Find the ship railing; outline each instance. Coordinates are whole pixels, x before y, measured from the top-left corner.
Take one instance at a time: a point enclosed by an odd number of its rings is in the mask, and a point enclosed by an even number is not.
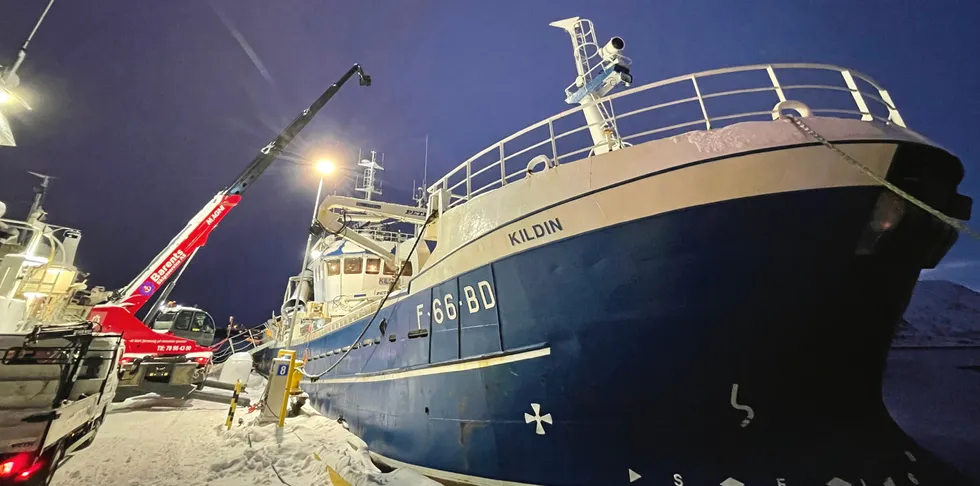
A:
[[[64,243],[55,237],[55,233],[74,229],[66,227],[46,224],[41,228],[36,227],[27,222],[13,219],[0,218],[0,228],[7,230],[15,230],[19,233],[10,241],[0,242],[0,259],[8,253],[16,251],[25,251],[32,256],[58,263],[66,263],[65,258]],[[35,255],[40,242],[45,241],[49,251],[48,255]],[[17,240],[21,240],[25,243],[21,246]]]
[[[221,363],[228,359],[233,353],[251,351],[265,343],[273,340],[274,333],[267,331],[268,326],[268,322],[252,328],[243,329],[216,343],[211,346],[212,352],[212,359],[214,363]]]
[[[304,339],[308,341],[318,338],[335,331],[359,319],[372,315],[380,304],[380,300],[376,299],[371,299],[358,306],[350,312],[343,316],[326,322],[322,327],[318,327],[314,329],[307,328],[305,329],[299,326],[294,329],[294,342]]]
[[[801,63],[751,65],[712,70],[678,76],[636,87],[599,98],[595,102],[606,102],[610,109],[609,122],[619,141],[619,146],[628,146],[699,130],[714,130],[745,121],[775,120],[779,118],[778,105],[791,107],[787,100],[797,101],[804,106],[801,116],[820,115],[905,126],[904,121],[887,91],[869,77],[858,72],[834,65]],[[530,175],[541,156],[547,157],[552,166],[591,156],[596,147],[582,113],[584,106],[577,106],[527,127],[485,148],[460,164],[427,188],[428,194],[442,194],[444,208],[451,208],[462,204],[479,195]]]
[[[377,241],[401,243],[408,240],[412,236],[411,234],[395,231],[372,228],[369,228],[359,232]]]
[[[0,229],[4,230],[0,235],[0,261],[15,255],[23,259],[19,268],[8,267],[0,271],[0,287],[11,288],[11,293],[0,297],[0,304],[9,299],[22,300],[25,304],[23,319],[18,325],[21,329],[29,329],[36,324],[60,323],[75,316],[67,311],[75,293],[86,286],[76,282],[77,269],[67,262],[64,244],[55,234],[72,228],[43,224],[33,224],[23,221],[0,218]]]

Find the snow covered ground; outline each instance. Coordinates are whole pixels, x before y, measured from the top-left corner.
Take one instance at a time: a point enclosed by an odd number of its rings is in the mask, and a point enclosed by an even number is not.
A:
[[[433,486],[438,484],[410,470],[398,470],[383,474],[371,461],[365,444],[335,421],[322,416],[307,405],[300,416],[287,419],[281,438],[277,441],[275,424],[257,424],[258,411],[247,413],[248,408],[239,408],[231,431],[224,426],[228,405],[203,400],[162,398],[151,394],[132,398],[114,405],[92,446],[69,459],[55,474],[52,486],[111,485],[151,486],[155,485],[210,486],[273,485],[335,485],[326,469],[328,465],[353,486]],[[265,380],[253,372],[247,387],[254,402],[264,387]]]

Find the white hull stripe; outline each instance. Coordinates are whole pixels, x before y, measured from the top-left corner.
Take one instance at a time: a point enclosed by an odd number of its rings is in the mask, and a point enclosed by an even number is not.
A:
[[[393,467],[413,469],[427,476],[451,481],[459,484],[483,486],[540,486],[529,483],[521,483],[509,481],[492,479],[466,475],[419,466],[391,459],[372,451],[370,453],[373,458],[378,461]]]
[[[596,190],[607,189],[645,177],[663,173],[683,167],[771,151],[782,151],[814,145],[815,141],[802,134],[786,121],[743,122],[719,129],[706,131],[696,130],[680,135],[646,142],[628,148],[564,163],[555,168],[478,195],[472,200],[441,215],[436,223],[439,243],[432,255],[436,261],[483,233],[577,196],[583,196]],[[930,144],[923,137],[904,129],[848,119],[812,117],[806,122],[829,139],[838,143],[895,145],[904,142]]]
[[[389,381],[423,376],[443,374],[485,368],[537,358],[550,355],[550,347],[500,356],[457,363],[451,363],[418,369],[364,376],[357,376],[318,380],[315,384],[319,383],[326,384],[363,383]]]
[[[595,184],[599,174],[589,174],[590,166],[578,163],[561,166],[529,182],[514,183],[447,212],[442,223],[474,236],[459,243],[459,247],[437,256],[410,283],[411,292],[427,288],[497,260],[563,239],[619,224],[690,207],[762,195],[808,190],[875,185],[874,181],[820,145],[776,149],[696,163],[593,190],[583,191],[585,195],[566,198],[542,211],[531,211],[515,220],[504,216],[503,212],[520,212],[524,205],[508,206],[495,193],[508,196],[514,201],[554,200],[580,189],[576,184]],[[886,174],[897,145],[893,142],[852,143],[841,148],[880,174]],[[653,155],[636,151],[647,147],[638,146],[623,150],[624,164],[635,165],[651,160]],[[622,169],[615,164],[607,164],[603,174]],[[507,223],[496,225],[494,219],[507,219]],[[486,230],[472,231],[476,227]]]
[[[822,146],[817,142],[811,142],[787,146],[770,147],[748,151],[741,153],[696,160],[654,171],[642,173],[627,180],[620,181],[603,187],[591,189],[581,193],[517,216],[496,227],[485,231],[464,241],[446,254],[442,255],[417,273],[416,277],[420,276],[475,241],[496,231],[501,228],[522,221],[566,203],[604,191],[612,190],[619,186],[662,175],[666,173],[716,161],[727,158],[750,156],[755,154],[773,151],[787,150],[804,147]],[[875,143],[880,141],[871,140],[840,143],[838,145],[844,145],[848,143]],[[579,164],[583,161],[575,161]],[[521,183],[520,179],[516,183]]]

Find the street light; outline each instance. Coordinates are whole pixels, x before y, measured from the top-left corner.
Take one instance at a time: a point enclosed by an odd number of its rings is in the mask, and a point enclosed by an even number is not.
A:
[[[319,174],[319,180],[316,198],[314,202],[313,215],[311,224],[315,224],[317,219],[317,213],[319,202],[321,196],[324,177],[334,172],[336,168],[335,164],[331,161],[326,159],[321,159],[314,164],[315,171]],[[308,262],[308,258],[311,254],[312,234],[309,234],[305,252],[303,265],[301,272],[306,270]],[[314,255],[312,259],[316,259],[319,255]]]
[[[315,167],[316,170],[321,176],[328,175],[334,171],[335,167],[334,163],[328,160],[323,159],[316,162]]]
[[[332,161],[325,159],[321,159],[314,164],[314,168],[319,175],[319,180],[316,198],[314,202],[313,215],[311,224],[315,224],[317,219],[317,210],[321,196],[324,177],[335,171],[335,165]],[[308,258],[311,254],[312,234],[309,234],[303,261],[303,265],[301,272],[305,271],[308,263]]]
[[[311,224],[315,224],[317,219],[317,212],[321,196],[324,177],[334,172],[336,168],[334,163],[325,159],[321,159],[314,164],[315,171],[319,174],[319,181],[313,211],[313,215]],[[312,238],[312,233],[310,233],[306,243],[300,275],[301,277],[307,268],[311,256],[314,260],[321,255],[317,252],[311,252]],[[287,349],[291,345],[297,310],[294,308],[291,316],[286,345]],[[304,291],[305,280],[301,278],[297,288],[300,296]]]

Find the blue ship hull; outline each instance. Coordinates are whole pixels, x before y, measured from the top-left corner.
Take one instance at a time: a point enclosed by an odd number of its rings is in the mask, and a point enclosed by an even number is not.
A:
[[[328,417],[342,417],[375,453],[392,460],[495,484],[607,485],[611,484],[738,485],[861,484],[957,484],[960,479],[910,440],[891,420],[881,400],[881,382],[888,346],[923,265],[908,256],[900,243],[862,255],[862,238],[882,187],[831,188],[764,195],[686,208],[590,232],[511,255],[427,289],[411,288],[408,296],[384,308],[364,337],[373,341],[352,351],[336,370],[317,382],[302,384],[314,406]],[[336,362],[330,351],[352,344],[370,317],[308,343],[307,371],[316,374]]]

